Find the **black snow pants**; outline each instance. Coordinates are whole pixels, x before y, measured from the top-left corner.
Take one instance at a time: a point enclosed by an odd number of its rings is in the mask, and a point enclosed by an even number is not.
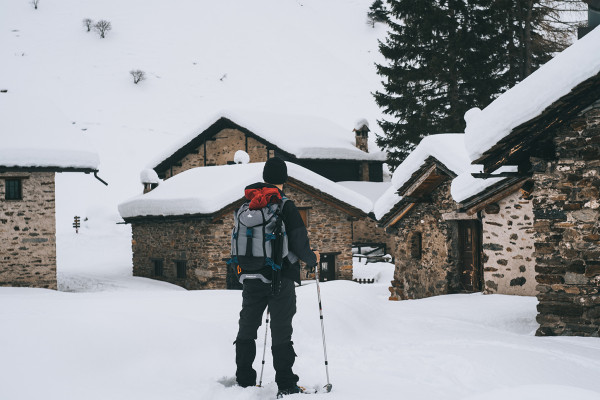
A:
[[[287,389],[295,386],[298,381],[298,376],[291,371],[296,357],[291,339],[292,333],[292,319],[296,312],[296,298],[294,282],[286,278],[282,278],[280,292],[275,297],[272,293],[271,285],[256,279],[248,279],[243,282],[243,299],[239,322],[239,329],[236,341],[236,378],[239,385],[244,387],[256,385],[256,372],[252,366],[256,353],[256,345],[257,331],[261,324],[265,308],[269,306],[271,330],[273,363],[276,374],[275,379],[279,389]]]

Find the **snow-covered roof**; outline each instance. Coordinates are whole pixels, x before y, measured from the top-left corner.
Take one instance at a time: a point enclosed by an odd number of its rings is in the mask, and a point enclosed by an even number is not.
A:
[[[380,182],[358,181],[341,181],[337,183],[364,196],[368,198],[374,202],[378,200],[383,194],[391,185],[391,182]]]
[[[98,155],[82,132],[74,127],[56,107],[48,101],[45,102],[38,97],[27,97],[10,93],[0,93],[0,166],[7,167],[27,168],[36,167],[66,169],[98,170],[99,162]]]
[[[245,187],[256,182],[261,182],[264,163],[252,163],[207,167],[201,167],[188,170],[178,174],[163,182],[155,189],[145,194],[137,196],[120,204],[118,208],[122,218],[129,218],[147,216],[170,216],[192,214],[199,214],[210,215],[241,199],[243,195]],[[296,164],[287,162],[288,176],[295,179],[366,213],[370,212],[372,208],[372,202],[367,198]]]
[[[437,134],[424,137],[419,144],[397,168],[392,177],[392,184],[380,198],[375,202],[373,210],[376,218],[380,219],[388,213],[403,198],[396,192],[408,182],[412,175],[424,166],[425,162],[428,158],[433,157],[454,173],[458,175],[470,170],[470,160],[466,153],[463,134]]]
[[[502,139],[510,134],[513,129],[539,115],[548,107],[567,94],[579,84],[600,73],[600,27],[597,27],[587,35],[559,54],[521,82],[506,92],[482,110],[476,109],[469,110],[465,115],[466,127],[465,131],[467,151],[471,160],[476,160],[489,150]]]
[[[472,173],[482,172],[482,167],[479,165],[472,165],[470,169],[460,174],[453,179],[451,186],[451,193],[453,200],[459,203],[480,194],[492,186],[500,182],[510,178],[489,178],[485,179],[472,177]],[[503,166],[493,173],[510,172],[515,172],[519,168],[516,166]]]
[[[386,154],[378,150],[367,153],[357,148],[354,143],[355,136],[351,128],[346,129],[322,117],[235,110],[222,111],[207,119],[205,123],[178,141],[170,148],[158,155],[156,159],[149,164],[148,168],[154,168],[167,159],[187,144],[195,139],[221,118],[225,118],[234,123],[248,130],[284,151],[302,159],[325,159],[368,160],[385,161]]]

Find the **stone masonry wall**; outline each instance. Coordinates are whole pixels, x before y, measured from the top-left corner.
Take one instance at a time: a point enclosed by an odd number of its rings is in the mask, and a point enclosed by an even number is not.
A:
[[[530,197],[524,198],[520,190],[497,202],[498,208],[492,207],[486,209],[490,212],[482,211],[483,238],[483,257],[485,293],[490,294],[496,293],[514,295],[524,295],[533,296],[537,294],[535,276],[534,237],[533,220],[533,206]]]
[[[207,220],[155,221],[141,221],[132,223],[133,271],[134,275],[163,280],[179,285],[188,289],[226,289],[227,267],[223,259],[230,257],[230,236],[233,223],[233,213],[228,213],[221,220],[212,222]],[[333,207],[319,201],[302,191],[287,187],[286,193],[298,207],[310,207],[308,215],[309,224],[308,231],[312,248],[323,253],[332,252],[341,252],[336,258],[336,279],[352,279],[352,258],[351,253],[352,237],[351,222],[346,214]],[[177,279],[175,260],[185,260],[187,264],[186,279]],[[163,259],[164,277],[155,277],[152,259]]]
[[[207,156],[206,165],[225,165],[230,161],[234,160],[235,153],[239,150],[246,151],[246,141],[244,132],[234,129],[224,129],[214,136],[213,139],[206,142],[206,152]],[[186,170],[197,167],[205,166],[204,157],[204,143],[197,148],[195,153],[191,153],[185,156],[181,161],[182,166],[173,166],[173,175],[175,175]],[[267,160],[267,147],[252,137],[248,137],[248,146],[247,153],[249,154],[251,162],[263,162]],[[167,172],[167,177],[173,176]]]
[[[395,258],[395,266],[394,279],[392,283],[390,300],[416,299],[455,292],[458,288],[457,257],[453,243],[455,222],[442,220],[442,214],[455,210],[455,204],[450,196],[450,181],[446,181],[433,191],[431,203],[417,203],[395,226],[395,236],[392,254]],[[420,233],[422,242],[420,259],[413,257],[412,244],[412,238],[415,233]]]
[[[284,189],[287,197],[294,201],[298,208],[309,207],[308,214],[308,225],[307,229],[311,246],[314,250],[318,250],[322,253],[331,253],[340,252],[341,254],[335,256],[335,263],[336,279],[352,280],[352,222],[350,216],[334,207],[326,204],[316,199],[303,191],[292,188],[287,185]],[[301,274],[304,279],[304,273]]]
[[[55,181],[55,172],[20,173],[0,173],[0,286],[40,287],[53,289],[57,289],[56,262]],[[23,200],[5,200],[5,178],[11,177],[25,177],[22,181]]]
[[[557,159],[549,162],[533,158],[535,186],[533,193],[533,210],[535,218],[535,247],[538,290],[538,321],[540,325],[536,335],[564,335],[599,336],[600,332],[600,131],[600,107],[598,103],[594,107],[579,115],[560,129],[554,137]]]
[[[353,222],[353,241],[356,243],[361,242],[365,242],[386,243],[390,242],[390,235],[386,233],[384,229],[378,226],[376,221],[370,218],[364,218]]]
[[[231,228],[233,223],[233,217],[230,213],[220,221],[211,224],[208,220],[193,220],[138,222],[132,223],[133,275],[168,281],[188,289],[226,289],[226,263],[221,259],[229,257],[229,244]],[[186,279],[178,279],[175,261],[186,261]],[[164,277],[155,277],[153,259],[163,260]]]

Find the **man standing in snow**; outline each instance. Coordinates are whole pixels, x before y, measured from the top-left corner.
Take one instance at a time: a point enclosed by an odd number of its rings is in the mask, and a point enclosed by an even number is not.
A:
[[[292,320],[296,310],[296,298],[294,281],[300,284],[300,266],[298,261],[289,262],[298,258],[311,267],[319,262],[319,253],[311,250],[305,225],[295,205],[290,199],[284,203],[281,215],[288,238],[288,249],[295,257],[284,257],[280,280],[277,290],[272,290],[272,285],[259,279],[244,279],[243,284],[243,299],[239,322],[239,328],[236,340],[236,380],[241,387],[256,386],[256,372],[252,366],[256,353],[255,341],[265,308],[268,306],[271,318],[271,328],[273,364],[276,372],[275,380],[278,386],[278,396],[302,392],[301,388],[297,386],[298,378],[292,370],[296,355],[294,351],[292,339]],[[266,162],[263,171],[263,179],[265,183],[256,183],[245,188],[245,193],[248,200],[268,195],[271,201],[280,201],[283,196],[283,185],[287,179],[287,166],[281,158],[273,157]],[[265,267],[265,275],[271,275],[271,267]]]

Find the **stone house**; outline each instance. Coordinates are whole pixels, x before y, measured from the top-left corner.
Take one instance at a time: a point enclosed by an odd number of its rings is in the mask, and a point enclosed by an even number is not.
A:
[[[533,218],[535,268],[537,275],[539,335],[567,335],[600,336],[600,52],[600,28],[596,28],[482,110],[469,111],[465,117],[467,124],[466,132],[469,155],[473,162],[483,166],[483,173],[492,178],[500,167],[510,165],[519,166],[514,177],[529,177],[533,183],[530,190]]]
[[[230,256],[230,238],[233,221],[233,212],[243,201],[244,186],[262,181],[263,162],[209,167],[195,168],[182,172],[163,182],[152,190],[119,205],[119,211],[123,219],[132,226],[133,267],[134,275],[163,280],[191,289],[223,289],[227,287],[228,268],[225,262]],[[312,248],[321,251],[321,280],[343,279],[352,279],[352,222],[365,217],[372,207],[370,200],[307,169],[288,162],[288,180],[284,188],[286,195],[294,201],[306,223]]]
[[[161,179],[166,179],[188,169],[198,167],[233,164],[235,153],[239,150],[245,151],[250,157],[250,162],[264,162],[269,158],[275,156],[302,166],[333,181],[369,181],[380,182],[384,179],[382,166],[387,156],[381,151],[369,152],[368,143],[368,123],[364,120],[359,121],[352,132],[326,119],[316,117],[236,111],[238,112],[223,112],[212,118],[203,126],[196,130],[159,156],[148,167],[154,169]]]
[[[530,179],[521,177],[495,178],[486,179],[474,178],[470,171],[455,178],[452,183],[452,195],[455,201],[460,202],[459,211],[469,216],[476,216],[481,222],[481,250],[482,254],[483,292],[487,294],[501,294],[534,296],[537,294],[535,276],[534,236],[533,221],[533,206],[532,197],[529,191],[532,183]]]
[[[456,203],[450,194],[450,185],[453,178],[468,169],[469,165],[464,148],[462,134],[441,134],[426,137],[396,170],[392,178],[392,185],[382,197],[375,203],[374,212],[379,224],[388,234],[388,246],[395,259],[394,279],[390,288],[391,300],[415,299],[451,293],[480,291],[482,287],[481,264],[479,258],[480,224],[476,217],[456,215]]]
[[[61,118],[60,111],[54,109],[51,104],[38,104],[41,100],[34,98],[24,98],[8,93],[1,93],[0,98],[0,214],[0,286],[34,287],[57,289],[55,194],[55,174],[63,172],[97,173],[99,163],[98,156],[84,139],[83,135],[72,127],[71,123]],[[32,109],[37,111],[34,119],[30,114]]]

